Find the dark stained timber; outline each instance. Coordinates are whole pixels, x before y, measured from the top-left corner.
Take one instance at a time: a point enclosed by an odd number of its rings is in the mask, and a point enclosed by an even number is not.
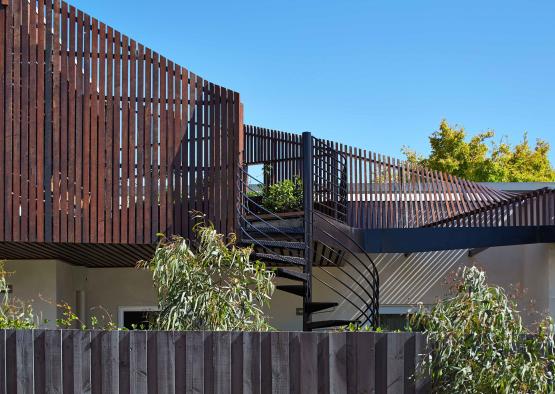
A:
[[[202,211],[221,234],[238,231],[238,175],[240,166],[265,165],[264,182],[268,184],[302,176],[302,135],[243,124],[243,111],[239,94],[206,80],[61,0],[12,0],[0,8],[0,215],[0,243],[7,256],[57,256],[79,263],[79,257],[87,256],[88,264],[94,265],[92,255],[102,264],[103,251],[121,251],[126,264],[151,252],[159,233],[192,237],[191,211]],[[330,141],[314,139],[314,209],[348,226],[361,229],[380,230],[431,227],[468,227],[477,228],[543,226],[555,226],[555,191],[546,188],[527,193],[504,192],[382,155]],[[108,248],[95,251],[88,246],[101,244]],[[18,251],[19,242],[25,242],[28,248]]]
[[[0,226],[0,242],[29,242],[35,245],[29,253],[36,255],[47,248],[46,243],[58,243],[67,249],[70,243],[138,245],[137,251],[130,254],[130,258],[145,256],[139,245],[153,245],[157,240],[157,233],[191,236],[190,209],[203,210],[221,233],[235,232],[235,211],[231,200],[235,195],[234,174],[243,124],[239,121],[240,101],[238,94],[201,78],[61,0],[13,0],[0,8],[0,127],[2,131],[0,141],[0,212],[3,220]],[[80,252],[68,250],[67,258],[75,261]],[[224,220],[220,220],[222,208],[226,211]]]

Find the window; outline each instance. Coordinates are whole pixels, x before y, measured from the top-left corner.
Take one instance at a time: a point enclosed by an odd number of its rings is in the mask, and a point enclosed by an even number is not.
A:
[[[158,308],[153,306],[134,306],[132,307],[119,307],[118,315],[118,319],[119,327],[126,328],[130,330],[135,329],[149,329],[149,323],[158,311]]]

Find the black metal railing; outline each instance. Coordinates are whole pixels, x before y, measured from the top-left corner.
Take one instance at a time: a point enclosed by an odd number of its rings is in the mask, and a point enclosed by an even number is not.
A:
[[[345,230],[348,212],[347,162],[345,156],[324,141],[314,138],[308,133],[303,133],[302,140],[303,166],[303,197],[302,212],[276,213],[264,206],[261,194],[270,186],[248,173],[248,167],[239,167],[237,183],[239,200],[237,205],[238,233],[242,243],[252,245],[255,257],[278,266],[288,266],[288,268],[278,268],[278,276],[301,281],[301,285],[286,285],[277,287],[303,297],[303,330],[351,324],[378,326],[379,288],[379,279],[377,270],[371,258],[355,240]],[[324,309],[323,305],[349,305],[354,312],[349,319],[314,321],[314,311]],[[313,302],[313,279],[341,299],[342,303],[330,302]],[[345,316],[344,310],[331,310]],[[297,267],[291,271],[290,265]]]
[[[239,225],[240,238],[247,241],[252,241],[253,245],[265,249],[267,252],[276,254],[261,241],[266,240],[270,241],[276,239],[276,236],[282,237],[284,241],[297,241],[297,239],[291,235],[291,232],[286,230],[290,225],[287,219],[280,215],[266,208],[262,203],[261,199],[257,198],[265,187],[264,183],[250,174],[246,168],[239,166],[238,184],[238,190],[239,202],[237,210]]]
[[[355,313],[351,320],[361,325],[375,327],[379,326],[379,275],[373,260],[369,254],[365,252],[358,242],[352,238],[344,228],[325,214],[315,210],[316,220],[318,224],[315,239],[325,247],[337,253],[341,253],[341,259],[335,265],[328,257],[323,254],[319,256],[323,263],[319,270],[313,274],[313,278],[341,298],[354,309]]]
[[[371,257],[361,246],[358,242],[349,235],[348,229],[344,226],[348,218],[349,191],[347,182],[348,172],[347,157],[329,141],[313,138],[313,152],[314,214],[318,220],[318,230],[315,235],[315,239],[329,249],[342,252],[341,264],[336,264],[334,270],[329,269],[333,264],[321,264],[327,266],[320,269],[314,279],[342,298],[356,310],[355,320],[364,325],[378,326],[379,322],[379,274]],[[326,256],[322,255],[320,258],[326,262]]]
[[[313,168],[314,190],[314,209],[321,213],[325,214],[342,223],[346,223],[348,215],[348,196],[347,173],[347,159],[344,153],[334,148],[330,142],[321,139],[313,138]]]

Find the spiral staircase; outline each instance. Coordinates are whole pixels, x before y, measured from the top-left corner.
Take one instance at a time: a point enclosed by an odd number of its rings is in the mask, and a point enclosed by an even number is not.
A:
[[[272,212],[263,206],[258,195],[261,189],[268,186],[268,182],[256,179],[245,167],[238,167],[238,202],[239,239],[242,244],[252,246],[254,258],[263,262],[279,277],[289,280],[292,284],[279,284],[276,289],[301,297],[303,301],[303,331],[351,325],[376,327],[378,323],[379,280],[376,268],[371,258],[351,235],[350,229],[346,224],[348,205],[347,164],[345,158],[329,144],[313,137],[308,133],[302,133],[302,162],[303,202],[302,210],[282,214]],[[355,312],[352,319],[315,320],[315,313],[329,310],[346,304]],[[317,282],[335,295],[334,299],[313,300],[313,285]],[[313,267],[318,267],[318,273],[313,271]]]

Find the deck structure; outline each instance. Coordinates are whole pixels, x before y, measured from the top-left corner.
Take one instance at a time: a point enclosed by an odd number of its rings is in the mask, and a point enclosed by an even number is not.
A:
[[[236,233],[243,244],[253,246],[254,257],[276,267],[276,275],[294,282],[279,289],[303,297],[303,328],[307,330],[344,325],[351,321],[315,321],[312,313],[339,305],[332,300],[312,300],[312,280],[317,280],[360,311],[353,323],[377,325],[380,277],[368,252],[406,252],[443,249],[474,248],[520,243],[555,242],[555,190],[545,188],[528,193],[506,192],[361,149],[313,137],[310,133],[297,134],[244,125],[240,94],[203,78],[61,0],[1,0],[0,17],[0,257],[11,259],[57,258],[88,267],[129,266],[152,255],[159,234],[192,237],[191,211],[202,212],[220,233]],[[260,205],[250,192],[296,176],[303,181],[303,208],[297,212],[277,214]],[[251,166],[265,165],[264,179],[253,180]],[[318,278],[312,274],[314,264],[330,277]],[[347,281],[335,275],[327,266],[339,270]]]

